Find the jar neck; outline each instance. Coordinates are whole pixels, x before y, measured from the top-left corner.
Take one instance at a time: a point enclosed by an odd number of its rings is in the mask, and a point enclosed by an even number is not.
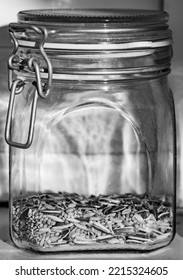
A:
[[[118,80],[142,79],[154,77],[168,74],[170,71],[170,66],[172,53],[171,46],[164,46],[166,47],[125,50],[112,50],[108,51],[104,50],[97,51],[65,50],[45,50],[52,65],[53,71],[53,80],[85,80],[90,81],[95,80],[99,81]],[[43,79],[47,79],[48,73],[45,61],[37,50],[21,47],[18,54],[25,65],[28,60],[33,56],[39,63],[41,71],[41,76]],[[22,68],[18,72],[26,76],[35,76],[27,67]]]

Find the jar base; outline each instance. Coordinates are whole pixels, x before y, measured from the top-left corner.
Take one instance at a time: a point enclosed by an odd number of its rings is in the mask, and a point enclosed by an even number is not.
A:
[[[165,247],[166,246],[171,242],[172,238],[169,237],[165,239],[166,240],[156,242],[152,242],[148,244],[99,244],[93,245],[95,244],[79,245],[74,245],[74,246],[66,244],[62,245],[59,245],[55,247],[42,247],[31,244],[27,242],[16,242],[16,246],[23,249],[27,249],[38,253],[52,253],[73,252],[80,252],[89,251],[87,252],[93,251],[97,252],[102,251],[114,251],[118,252],[121,251],[121,253],[130,252],[142,252],[140,253],[148,252]]]

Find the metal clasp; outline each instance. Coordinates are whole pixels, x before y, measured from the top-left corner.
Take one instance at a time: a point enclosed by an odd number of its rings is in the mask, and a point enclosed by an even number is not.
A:
[[[10,96],[7,114],[5,129],[5,139],[7,143],[11,146],[19,148],[26,149],[30,147],[32,143],[34,132],[34,127],[36,115],[38,94],[40,98],[46,99],[49,94],[52,82],[52,78],[53,74],[52,67],[51,63],[44,49],[44,44],[48,36],[47,28],[43,27],[39,27],[32,25],[15,23],[10,25],[10,29],[9,29],[11,37],[13,41],[14,45],[12,53],[9,58],[8,62],[9,74],[9,79],[8,84],[10,92]],[[24,69],[25,65],[22,63],[21,59],[17,54],[19,46],[19,42],[15,34],[19,32],[27,31],[25,30],[32,30],[38,34],[42,35],[41,39],[38,44],[38,47],[42,56],[46,63],[48,73],[47,82],[43,84],[41,78],[40,68],[38,63],[35,58],[36,57],[31,57],[28,61],[26,65],[31,72],[35,73],[35,79],[32,83],[36,88],[33,99],[31,109],[30,122],[28,132],[28,137],[26,143],[21,143],[11,140],[11,127],[13,110],[14,106],[15,96],[21,93],[25,85],[25,81],[18,79],[13,79],[14,72]]]
[[[46,28],[44,27],[39,27],[32,25],[27,24],[13,23],[15,24],[10,24],[10,26],[9,31],[14,44],[14,47],[12,53],[9,58],[8,62],[9,74],[9,89],[11,89],[11,85],[13,81],[13,71],[17,70],[17,71],[21,69],[23,67],[21,64],[21,60],[17,53],[19,47],[19,43],[16,37],[15,33],[18,32],[22,32],[25,30],[32,30],[36,33],[40,35],[42,35],[41,39],[38,44],[38,48],[39,48],[41,54],[45,61],[47,66],[48,74],[47,82],[43,85],[41,79],[40,68],[38,63],[34,57],[31,57],[28,61],[27,65],[30,71],[34,72],[36,77],[36,79],[35,83],[37,87],[39,96],[42,98],[46,98],[49,94],[52,82],[52,80],[53,72],[51,63],[44,49],[44,44],[48,36],[48,32]]]

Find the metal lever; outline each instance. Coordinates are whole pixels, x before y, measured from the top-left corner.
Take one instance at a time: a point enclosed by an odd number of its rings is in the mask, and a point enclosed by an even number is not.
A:
[[[12,115],[14,106],[15,96],[20,93],[20,87],[22,87],[25,83],[25,82],[19,79],[16,79],[12,84],[11,88],[11,92],[9,102],[5,127],[5,139],[7,143],[11,146],[18,148],[26,149],[30,147],[32,143],[34,131],[34,127],[36,115],[37,103],[38,98],[38,94],[37,90],[35,90],[31,108],[30,122],[29,126],[28,135],[26,143],[22,143],[16,142],[11,140],[11,133]]]

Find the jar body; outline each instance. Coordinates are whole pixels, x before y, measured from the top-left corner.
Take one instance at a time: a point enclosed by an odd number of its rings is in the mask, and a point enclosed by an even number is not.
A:
[[[167,82],[167,76],[130,81],[91,82],[77,82],[72,81],[53,83],[50,95],[46,100],[39,99],[35,126],[34,139],[30,148],[24,150],[11,147],[10,152],[10,187],[12,211],[11,216],[11,235],[16,245],[23,248],[29,248],[40,251],[119,249],[150,250],[167,245],[173,238],[175,230],[174,224],[175,212],[175,130],[173,98]],[[35,87],[27,85],[23,92],[16,97],[15,117],[13,122],[12,135],[16,141],[25,142],[28,133],[29,113]]]
[[[10,231],[13,242],[19,247],[44,252],[94,250],[125,250],[148,251],[168,245],[175,235],[175,196],[176,180],[175,117],[173,99],[166,77],[170,71],[171,45],[171,34],[167,24],[167,14],[163,12],[134,10],[116,11],[72,11],[44,10],[19,13],[20,24],[9,25],[14,44],[14,49],[9,61],[11,92],[6,129],[6,139],[10,147]]]

